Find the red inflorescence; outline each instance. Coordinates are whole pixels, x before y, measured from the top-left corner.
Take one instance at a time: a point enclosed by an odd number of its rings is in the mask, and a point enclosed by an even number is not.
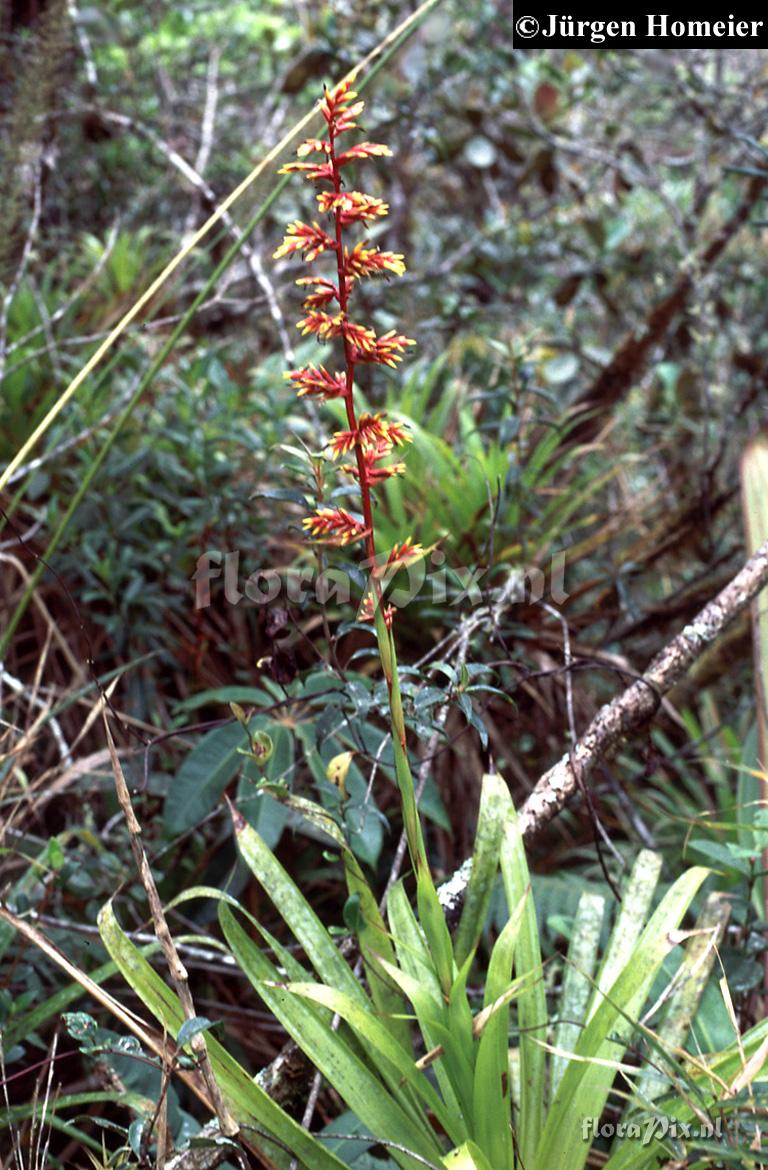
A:
[[[349,427],[334,434],[327,445],[333,459],[354,454],[355,462],[340,467],[360,483],[362,520],[340,508],[321,507],[302,523],[312,539],[340,545],[364,539],[369,557],[376,559],[370,490],[381,481],[406,471],[403,462],[386,462],[393,449],[411,440],[403,424],[388,421],[382,413],[357,415],[354,397],[354,373],[357,363],[379,364],[394,368],[414,341],[393,329],[379,337],[374,330],[349,318],[349,300],[357,280],[383,275],[401,276],[405,271],[403,255],[373,247],[364,239],[349,247],[344,242],[344,231],[354,225],[365,226],[387,216],[388,204],[378,197],[343,187],[341,170],[357,161],[392,156],[385,144],[364,141],[337,152],[337,137],[355,128],[364,104],[346,81],[324,95],[320,108],[327,126],[328,138],[308,138],[297,150],[298,160],[319,154],[319,161],[297,161],[283,166],[281,173],[300,173],[313,182],[328,182],[329,188],[316,195],[320,215],[331,216],[332,230],[295,220],[288,225],[284,241],[274,253],[275,259],[295,255],[310,263],[327,252],[335,255],[336,281],[308,275],[296,282],[308,290],[304,300],[305,315],[297,324],[303,335],[314,334],[321,343],[339,339],[344,351],[344,372],[330,373],[324,366],[307,365],[286,374],[301,396],[344,400]],[[405,566],[425,555],[421,546],[406,540],[390,551],[385,563],[390,571]],[[361,609],[361,617],[370,618],[381,595],[377,584],[376,598],[369,594]],[[386,621],[391,622],[391,610],[386,610]]]

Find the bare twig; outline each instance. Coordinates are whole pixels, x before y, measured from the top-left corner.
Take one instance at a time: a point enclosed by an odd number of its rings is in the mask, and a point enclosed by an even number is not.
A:
[[[71,752],[58,720],[48,713],[52,704],[39,697],[19,680],[10,674],[0,664],[0,698],[2,694],[2,687],[6,686],[28,703],[28,705],[41,711],[49,724],[52,735],[56,743],[63,764],[68,767],[72,767],[73,761]]]
[[[26,272],[39,226],[42,207],[42,173],[43,161],[41,157],[34,172],[33,193],[33,208],[19,262],[0,303],[0,383],[4,378],[7,350],[7,332],[9,315],[11,306]]]
[[[216,113],[218,98],[218,71],[220,56],[220,49],[215,45],[211,51],[208,64],[206,83],[206,97],[201,128],[201,139],[195,165],[199,174],[204,175],[210,156],[214,134]]]
[[[88,86],[95,91],[98,86],[98,75],[89,38],[79,13],[75,0],[67,0],[67,8],[83,58]]]
[[[105,121],[136,132],[146,139],[188,181],[203,198],[211,209],[219,207],[220,217],[233,239],[240,242],[242,238],[242,230],[226,208],[221,211],[216,194],[198,170],[183,158],[180,154],[149,127],[131,117],[112,111],[106,111],[96,107],[88,107],[89,111],[94,113]],[[287,364],[294,365],[294,353],[283,315],[278,302],[274,287],[265,273],[259,253],[248,244],[242,244],[241,253],[256,283],[264,295],[278,334]]]
[[[215,123],[218,100],[218,73],[220,54],[219,46],[214,46],[209,56],[206,80],[206,93],[203,114],[201,122],[200,143],[195,162],[195,169],[200,176],[204,176],[210,157],[215,129]],[[195,208],[190,208],[185,225],[185,231],[191,231],[194,225],[195,217]]]
[[[206,1139],[212,1142],[219,1140],[222,1144],[196,1146],[182,1151],[170,1158],[166,1163],[165,1170],[214,1170],[230,1157],[232,1152],[231,1143],[227,1140],[222,1140],[216,1122],[211,1122],[201,1129],[197,1137]]]
[[[705,650],[768,582],[768,540],[746,563],[733,579],[653,660],[641,678],[599,711],[573,749],[574,758],[585,776],[624,737],[647,721],[655,712],[662,698]],[[561,808],[576,788],[576,778],[567,754],[538,781],[521,812],[521,827],[525,837],[533,837]]]
[[[105,731],[111,758],[118,800],[125,816],[131,847],[143,887],[147,897],[156,935],[165,956],[173,983],[186,1019],[191,1020],[197,1016],[189,987],[188,975],[172,937],[148,860],[141,841],[141,827],[133,810],[128,788],[112,736],[105,707],[103,712]],[[239,1131],[238,1125],[225,1102],[212,1068],[205,1039],[200,1031],[190,1039],[190,1046],[198,1060],[203,1078],[222,1133],[227,1136],[235,1136]]]
[[[529,843],[558,814],[578,788],[578,773],[586,781],[590,772],[626,737],[641,727],[654,715],[663,697],[684,675],[689,668],[768,583],[768,544],[767,540],[747,561],[738,573],[652,661],[642,676],[610,702],[602,707],[572,749],[540,778],[521,809],[520,825],[524,839]],[[438,893],[447,917],[453,917],[462,903],[472,865],[468,859],[440,888]]]

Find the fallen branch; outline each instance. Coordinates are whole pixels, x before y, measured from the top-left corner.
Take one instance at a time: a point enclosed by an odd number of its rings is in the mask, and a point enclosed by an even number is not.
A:
[[[630,734],[644,725],[654,714],[664,696],[768,583],[768,544],[767,540],[747,561],[738,573],[652,661],[644,673],[623,692],[599,710],[586,730],[568,752],[539,779],[520,811],[520,824],[524,840],[529,844],[559,812],[596,765]],[[451,923],[461,907],[470,872],[470,862],[466,861],[437,891],[447,919]]]

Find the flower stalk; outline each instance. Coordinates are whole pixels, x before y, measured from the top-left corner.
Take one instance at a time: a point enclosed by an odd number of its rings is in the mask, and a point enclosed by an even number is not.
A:
[[[409,761],[393,631],[394,610],[384,604],[385,575],[424,557],[423,547],[407,539],[383,555],[377,551],[373,491],[388,478],[405,473],[405,463],[388,461],[393,451],[411,440],[405,427],[381,414],[358,413],[355,395],[355,374],[359,364],[376,364],[395,368],[415,341],[393,330],[378,336],[373,329],[352,319],[349,309],[359,280],[405,273],[404,256],[377,248],[365,239],[350,246],[347,242],[348,228],[368,226],[386,216],[389,207],[382,199],[344,186],[345,171],[355,162],[392,156],[385,144],[364,141],[342,149],[341,137],[356,129],[364,104],[346,81],[325,94],[319,106],[327,127],[327,138],[312,138],[298,146],[298,160],[282,167],[283,174],[301,173],[311,182],[328,184],[316,196],[319,213],[331,217],[329,232],[318,222],[291,221],[274,258],[299,254],[308,265],[327,253],[334,255],[333,279],[313,275],[300,277],[296,284],[308,291],[303,302],[305,315],[297,324],[303,335],[314,334],[319,342],[340,342],[343,353],[343,369],[331,372],[323,365],[306,365],[285,375],[301,395],[324,401],[342,399],[348,428],[334,433],[327,446],[331,460],[354,455],[354,461],[340,465],[339,470],[359,484],[360,516],[341,508],[320,507],[302,523],[312,540],[338,546],[362,542],[367,563],[372,566],[369,590],[360,605],[359,620],[374,622],[382,669],[388,690],[396,778],[400,794],[406,838],[416,876],[420,913],[440,968],[442,985],[451,986],[450,942],[428,865]]]

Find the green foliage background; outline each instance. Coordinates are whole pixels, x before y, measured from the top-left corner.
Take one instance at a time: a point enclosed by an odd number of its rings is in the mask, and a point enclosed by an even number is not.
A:
[[[406,714],[415,766],[428,755],[422,806],[434,870],[448,875],[472,849],[481,773],[492,759],[519,801],[569,742],[561,620],[529,597],[508,608],[498,629],[478,628],[458,662],[462,622],[480,612],[512,571],[538,570],[551,585],[555,557],[564,558],[564,598],[556,602],[570,629],[576,731],[729,579],[744,556],[737,469],[745,441],[765,424],[766,347],[764,229],[768,57],[761,51],[512,51],[505,4],[442,0],[366,89],[365,136],[390,143],[391,166],[369,166],[365,181],[390,204],[385,246],[406,253],[407,277],[366,295],[365,310],[376,329],[404,328],[419,344],[407,366],[362,386],[371,406],[405,418],[414,434],[406,478],[381,493],[377,522],[384,541],[412,536],[439,553],[441,601],[432,578],[397,621]],[[347,926],[341,875],[322,835],[274,795],[307,794],[337,819],[373,884],[384,885],[395,854],[400,819],[385,725],[386,693],[352,608],[292,596],[267,607],[225,596],[224,555],[236,555],[236,586],[261,569],[308,574],[319,568],[299,532],[329,420],[291,397],[281,372],[311,357],[292,324],[298,314],[293,268],[270,261],[286,220],[311,214],[306,188],[265,175],[233,210],[249,241],[227,262],[232,226],[218,225],[74,398],[0,500],[0,609],[3,626],[0,764],[5,902],[38,920],[73,961],[90,973],[106,961],[93,924],[116,888],[122,921],[142,942],[147,910],[122,830],[95,709],[95,671],[124,721],[124,760],[164,899],[199,883],[226,888],[279,935],[283,925],[253,888],[222,807],[227,792],[340,932]],[[99,2],[76,8],[51,0],[36,18],[3,27],[0,97],[0,463],[6,465],[107,333],[219,202],[318,98],[411,10],[399,0],[244,4]],[[675,692],[657,722],[595,776],[598,813],[616,852],[596,847],[587,809],[568,809],[531,859],[544,958],[560,953],[582,891],[605,893],[642,844],[663,854],[668,883],[690,862],[710,864],[733,899],[733,927],[721,953],[742,1026],[753,1023],[764,966],[759,856],[766,844],[746,617]],[[5,983],[0,992],[13,1106],[24,1104],[61,1013],[77,996],[52,965],[9,932],[0,934]],[[281,1041],[255,998],[242,1013],[224,966],[206,958],[194,977],[247,1065],[262,1067]],[[101,1090],[117,1058],[94,1055],[75,1028],[68,1041],[76,1074]],[[241,753],[248,738],[228,710],[236,700],[275,747],[265,774]],[[92,1147],[126,1119],[94,1100],[77,1138]],[[712,1047],[729,1043],[723,1004],[708,990],[698,1027]],[[208,607],[196,609],[193,575],[204,554],[222,559]],[[179,911],[179,927],[219,939],[213,910]],[[353,750],[346,801],[326,777],[330,759]],[[189,1101],[174,1099],[176,1138],[195,1125]],[[132,1091],[154,1094],[127,1058],[118,1068]],[[167,352],[174,329],[200,295],[202,302]],[[105,460],[68,516],[110,434]],[[489,927],[504,925],[496,896]]]

